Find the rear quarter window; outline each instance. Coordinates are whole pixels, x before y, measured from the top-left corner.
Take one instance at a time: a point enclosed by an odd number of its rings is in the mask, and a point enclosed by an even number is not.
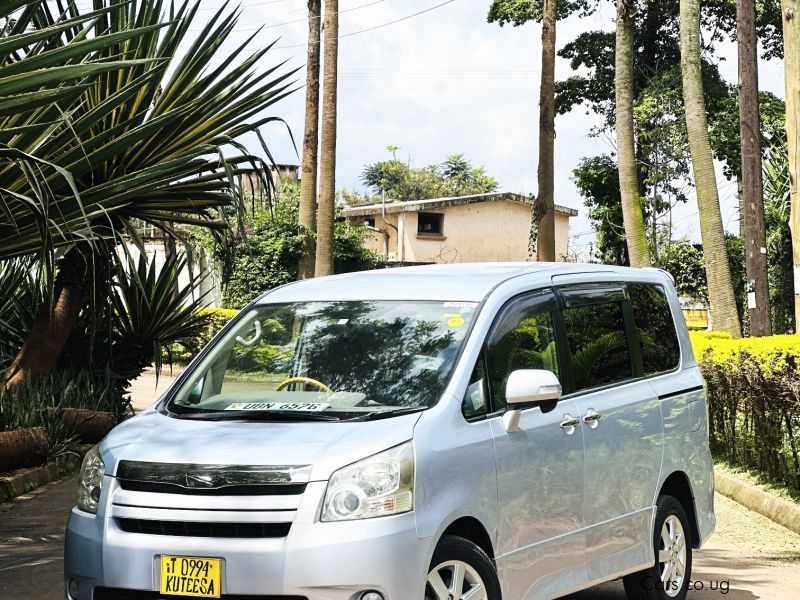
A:
[[[643,360],[644,374],[650,376],[676,369],[680,361],[680,349],[674,322],[665,290],[660,285],[633,283],[628,285],[628,294],[631,302]]]

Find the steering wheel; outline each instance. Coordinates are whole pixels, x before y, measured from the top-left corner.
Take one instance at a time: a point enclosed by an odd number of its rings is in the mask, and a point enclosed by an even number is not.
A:
[[[280,391],[290,384],[297,383],[302,383],[314,385],[320,389],[325,392],[331,393],[332,391],[328,386],[321,382],[312,378],[308,377],[290,377],[281,382],[277,387],[275,391]]]

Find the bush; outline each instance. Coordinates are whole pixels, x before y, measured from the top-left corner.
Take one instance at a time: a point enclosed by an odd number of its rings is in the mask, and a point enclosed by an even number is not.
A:
[[[800,335],[786,335],[735,340],[724,334],[695,332],[690,334],[694,351],[708,386],[709,402],[709,431],[711,448],[716,457],[740,466],[758,470],[770,480],[781,483],[796,491],[800,491],[800,353]]]
[[[296,281],[298,277],[298,267],[305,234],[298,225],[299,201],[299,188],[295,186],[286,186],[279,191],[272,210],[254,208],[231,244],[223,247],[213,244],[208,238],[199,241],[208,249],[214,252],[225,282],[223,290],[223,304],[228,307],[240,308],[264,292],[284,284]],[[336,222],[333,253],[335,273],[342,273],[372,269],[383,265],[382,257],[364,248],[363,240],[366,230],[362,227],[354,227],[345,222]]]

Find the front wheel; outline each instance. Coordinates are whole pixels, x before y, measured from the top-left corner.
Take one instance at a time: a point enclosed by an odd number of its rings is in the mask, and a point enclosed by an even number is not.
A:
[[[449,535],[443,537],[433,554],[425,589],[425,600],[501,600],[500,587],[494,563],[481,548],[464,538]]]
[[[655,565],[643,571],[623,577],[624,586],[628,600],[685,600],[691,575],[692,552],[689,523],[684,509],[680,502],[672,496],[661,496],[657,503],[654,536],[654,543],[656,559]]]

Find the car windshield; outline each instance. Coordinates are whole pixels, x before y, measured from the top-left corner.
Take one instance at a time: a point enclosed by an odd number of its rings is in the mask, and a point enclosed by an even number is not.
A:
[[[441,395],[476,310],[476,303],[401,301],[339,301],[263,305],[253,308],[220,338],[174,394],[169,405],[170,411],[183,418],[285,420],[334,420],[379,418],[427,408],[435,404]]]

